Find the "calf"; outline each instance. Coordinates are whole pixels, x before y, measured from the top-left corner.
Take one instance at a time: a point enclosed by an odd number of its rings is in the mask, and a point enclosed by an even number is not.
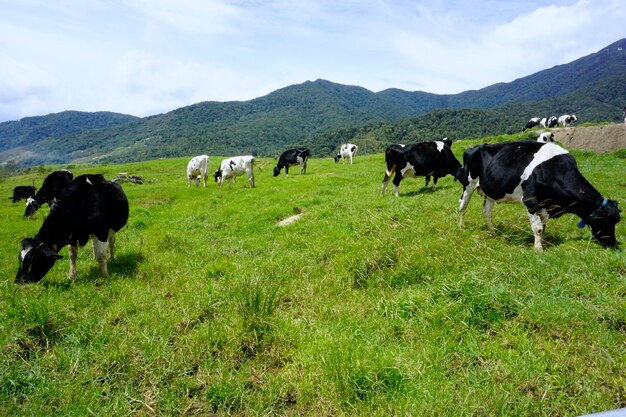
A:
[[[441,141],[427,141],[409,145],[393,144],[387,147],[385,154],[386,170],[382,184],[382,195],[384,195],[390,177],[395,172],[393,183],[395,187],[395,197],[399,196],[399,185],[403,178],[408,177],[425,176],[426,181],[425,186],[428,186],[431,176],[433,176],[433,183],[432,190],[435,190],[438,179],[447,175],[455,175],[458,171],[461,165],[452,152],[451,147],[452,141],[447,138]]]
[[[550,218],[557,218],[566,213],[574,213],[582,219],[578,227],[590,226],[593,237],[606,246],[616,245],[615,226],[621,218],[617,202],[603,197],[582,175],[578,170],[575,159],[564,149],[553,143],[540,143],[532,141],[518,141],[507,143],[479,145],[465,151],[463,157],[463,166],[456,175],[464,188],[459,207],[460,217],[459,223],[462,228],[464,221],[464,215],[473,192],[477,189],[484,198],[483,214],[489,230],[493,230],[492,213],[494,202],[512,202],[523,203],[527,208],[534,237],[534,248],[541,251],[546,222]]]
[[[537,139],[537,142],[543,143],[552,142],[556,142],[556,140],[555,136],[553,132],[542,132]]]
[[[107,261],[107,247],[113,260],[114,254],[115,233],[126,224],[129,213],[128,201],[120,185],[106,180],[99,174],[80,175],[66,188],[34,237],[21,240],[22,249],[19,255],[19,268],[14,282],[39,282],[58,260],[62,258],[58,253],[67,244],[70,255],[70,277],[76,277],[76,259],[79,246],[84,246],[91,237],[95,256],[103,276],[108,276]]]
[[[346,158],[350,158],[350,164],[352,166],[353,158],[356,154],[358,150],[358,146],[353,144],[342,144],[339,151],[334,158],[336,164],[340,158],[344,164]]]
[[[561,126],[570,126],[573,122],[577,121],[577,119],[576,115],[572,114],[573,115],[563,115],[558,118],[558,125]]]
[[[41,187],[34,197],[27,199],[24,217],[31,217],[43,204],[47,204],[51,207],[54,205],[58,197],[62,192],[73,180],[73,175],[70,170],[65,170],[54,171],[45,178]]]
[[[310,155],[310,150],[307,148],[293,148],[295,149],[290,149],[282,153],[280,156],[276,167],[274,167],[274,171],[273,175],[276,176],[280,175],[280,171],[284,168],[285,171],[285,175],[288,175],[288,171],[290,166],[296,165],[300,165],[300,173],[305,174],[306,172],[307,162]]]
[[[13,203],[17,202],[23,199],[28,199],[34,197],[36,190],[35,186],[16,186],[13,190],[13,196],[8,198],[11,199]]]
[[[193,179],[196,186],[199,186],[199,178],[203,178],[205,188],[207,184],[209,156],[205,155],[200,155],[192,158],[189,162],[187,166],[187,171],[188,187],[190,187],[191,181]]]
[[[215,181],[218,182],[220,187],[224,184],[224,180],[228,180],[229,188],[230,188],[233,180],[238,176],[246,174],[249,180],[250,188],[255,188],[253,171],[254,165],[254,156],[237,156],[232,158],[224,159],[219,168],[214,174]]]

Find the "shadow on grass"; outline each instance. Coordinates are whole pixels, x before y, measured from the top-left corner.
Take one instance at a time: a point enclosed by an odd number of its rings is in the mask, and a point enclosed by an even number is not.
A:
[[[440,184],[437,184],[436,190],[432,191],[432,182],[428,186],[424,186],[416,190],[410,191],[404,193],[400,190],[400,197],[409,197],[423,194],[427,194],[436,193],[449,189],[454,188],[453,184],[444,185]],[[462,192],[462,189],[463,188],[459,187],[459,196]]]
[[[505,240],[507,243],[515,245],[533,247],[534,243],[534,235],[529,225],[525,228],[514,225],[500,224],[495,226],[495,237]],[[564,243],[562,236],[551,234],[549,232],[544,235],[544,249],[554,246],[560,245]]]
[[[93,254],[90,264],[87,269],[77,269],[77,275],[76,279],[71,279],[66,276],[62,281],[50,280],[45,279],[41,281],[43,286],[48,287],[54,287],[64,289],[68,289],[73,285],[78,283],[95,282],[101,281],[104,282],[114,280],[120,277],[124,277],[131,278],[135,276],[138,268],[145,258],[142,253],[126,253],[117,255],[114,260],[110,260],[107,265],[109,274],[109,277],[103,277],[97,264],[93,259]]]

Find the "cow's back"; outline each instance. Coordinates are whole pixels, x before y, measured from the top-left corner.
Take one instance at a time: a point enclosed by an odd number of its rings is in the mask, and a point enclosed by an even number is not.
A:
[[[129,214],[129,205],[125,193],[119,184],[105,180],[103,176],[98,174],[88,174],[79,176],[64,190],[59,198],[59,202],[44,221],[50,225],[44,230],[53,230],[63,228],[69,228],[69,239],[82,245],[86,243],[90,235],[94,235],[101,241],[106,241],[110,229],[117,232],[126,224]]]

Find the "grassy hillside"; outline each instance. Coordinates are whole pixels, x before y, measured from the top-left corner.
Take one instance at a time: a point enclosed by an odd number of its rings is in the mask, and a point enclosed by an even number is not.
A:
[[[89,249],[80,250],[77,280],[69,281],[67,252],[40,284],[14,285],[20,239],[37,232],[47,209],[34,220],[22,219],[23,206],[1,199],[0,214],[4,226],[0,231],[0,415],[281,415],[572,416],[626,406],[626,347],[626,269],[623,251],[605,249],[591,241],[589,231],[576,228],[577,218],[567,215],[547,227],[547,252],[535,253],[526,211],[519,205],[498,205],[494,211],[495,237],[487,233],[477,196],[470,205],[464,230],[458,229],[456,211],[462,187],[450,177],[441,180],[437,192],[424,189],[423,178],[402,181],[399,198],[379,195],[384,166],[382,154],[359,155],[352,166],[333,163],[332,159],[311,159],[307,175],[271,176],[272,159],[265,159],[254,190],[242,178],[231,188],[187,188],[184,174],[187,157],[122,165],[73,166],[74,174],[101,172],[110,178],[122,171],[149,179],[144,185],[124,184],[132,208],[129,223],[117,236],[117,259],[109,264],[110,278],[100,278]],[[626,160],[622,154],[575,153],[582,173],[606,196],[626,202]],[[44,173],[34,170],[25,176],[9,178],[0,183],[0,194],[9,196],[13,185],[40,182]],[[297,212],[303,217],[286,228],[275,224]],[[477,141],[454,143],[456,156]],[[617,240],[626,241],[626,227],[623,221],[617,227]],[[210,168],[214,170],[220,158],[211,157]]]

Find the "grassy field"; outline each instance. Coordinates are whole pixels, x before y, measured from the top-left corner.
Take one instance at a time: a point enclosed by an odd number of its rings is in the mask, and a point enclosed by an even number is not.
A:
[[[435,193],[424,187],[423,178],[403,180],[398,199],[390,186],[385,197],[379,196],[384,169],[383,154],[357,156],[352,166],[333,163],[332,159],[311,159],[307,174],[272,177],[273,160],[265,159],[253,190],[242,177],[233,187],[187,188],[185,169],[188,157],[115,166],[72,166],[75,175],[99,172],[110,178],[121,172],[144,176],[144,185],[123,184],[132,208],[128,225],[117,235],[117,259],[109,264],[110,278],[101,278],[89,246],[79,252],[77,279],[68,279],[68,251],[40,284],[14,285],[20,239],[36,234],[48,209],[44,207],[33,220],[22,218],[24,207],[7,199],[15,185],[42,183],[43,171],[5,179],[0,184],[2,227],[0,231],[0,415],[105,415],[330,416],[571,416],[626,406],[626,258],[621,250],[604,249],[592,240],[589,230],[575,227],[579,219],[569,214],[548,224],[546,252],[536,254],[526,211],[521,205],[497,205],[494,211],[495,235],[488,234],[476,195],[467,212],[465,229],[459,230],[457,210],[462,187],[446,176]],[[604,195],[626,203],[625,153],[599,155],[573,152],[584,175]],[[277,222],[297,213],[303,218],[287,227],[277,227]],[[476,142],[457,142],[454,146],[456,156]],[[617,240],[626,241],[625,221],[617,225]],[[211,156],[210,171],[215,171],[220,158]]]

